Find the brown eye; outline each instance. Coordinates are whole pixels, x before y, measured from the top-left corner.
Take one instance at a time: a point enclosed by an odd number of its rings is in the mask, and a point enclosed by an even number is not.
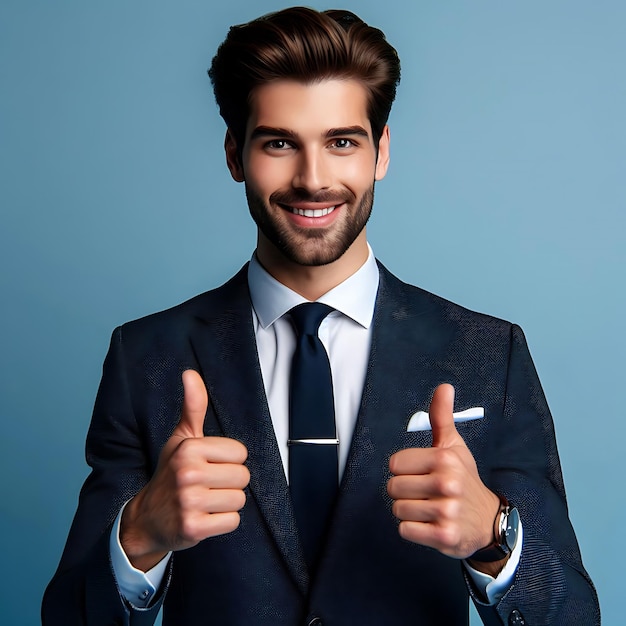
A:
[[[291,147],[291,145],[288,141],[281,139],[277,139],[267,142],[265,148],[272,150],[284,150]]]
[[[335,138],[330,146],[331,149],[338,151],[347,151],[351,152],[354,148],[358,146],[358,145],[354,140],[346,138]]]

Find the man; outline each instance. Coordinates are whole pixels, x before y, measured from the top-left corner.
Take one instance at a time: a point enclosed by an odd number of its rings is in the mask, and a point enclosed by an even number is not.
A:
[[[348,12],[294,8],[231,29],[209,70],[226,127],[226,160],[233,179],[244,183],[250,212],[258,227],[257,249],[250,263],[225,285],[167,311],[125,325],[114,332],[88,435],[87,458],[93,470],[86,482],[62,560],[43,601],[44,624],[151,624],[163,602],[165,624],[465,624],[471,595],[485,624],[599,624],[599,611],[593,586],[583,567],[568,516],[551,418],[520,328],[474,313],[397,280],[373,258],[365,234],[376,182],[385,176],[389,161],[389,130],[386,124],[400,74],[398,56],[381,33]],[[313,415],[302,431],[302,414]],[[303,320],[314,310],[315,323]]]

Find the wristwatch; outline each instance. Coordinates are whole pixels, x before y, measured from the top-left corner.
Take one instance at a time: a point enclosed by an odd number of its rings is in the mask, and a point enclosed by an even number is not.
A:
[[[498,561],[504,558],[513,551],[517,543],[520,520],[518,509],[511,506],[507,499],[502,495],[497,494],[500,500],[500,506],[494,521],[494,540],[490,544],[471,555],[468,559],[480,562],[493,562]]]

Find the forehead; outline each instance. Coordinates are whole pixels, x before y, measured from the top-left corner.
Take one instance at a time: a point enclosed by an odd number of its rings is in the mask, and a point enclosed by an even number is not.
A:
[[[312,83],[306,83],[290,80],[279,80],[261,85],[252,92],[250,100],[250,114],[247,126],[247,136],[258,126],[289,129],[299,134],[323,133],[329,129],[359,125],[371,133],[371,128],[367,111],[367,91],[361,83],[355,80],[330,79]]]

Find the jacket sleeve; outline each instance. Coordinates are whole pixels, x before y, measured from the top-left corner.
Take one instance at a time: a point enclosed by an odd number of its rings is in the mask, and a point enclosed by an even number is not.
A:
[[[518,326],[512,326],[503,418],[492,438],[490,472],[487,482],[494,491],[502,493],[518,508],[524,529],[523,547],[519,565],[513,583],[497,605],[493,607],[482,605],[477,597],[473,596],[478,611],[485,625],[513,624],[518,626],[563,624],[586,626],[600,625],[600,614],[597,596],[592,582],[583,566],[577,541],[569,519],[552,418],[522,331]]]
[[[167,572],[156,603],[147,609],[135,609],[121,598],[113,572],[109,552],[109,538],[113,521],[124,503],[135,495],[145,484],[149,478],[146,444],[140,437],[128,388],[122,341],[122,329],[114,330],[104,367],[86,443],[86,459],[92,469],[81,490],[78,506],[59,566],[44,595],[42,607],[42,622],[44,626],[109,626],[113,625],[146,626],[153,624],[160,607],[171,574]]]

